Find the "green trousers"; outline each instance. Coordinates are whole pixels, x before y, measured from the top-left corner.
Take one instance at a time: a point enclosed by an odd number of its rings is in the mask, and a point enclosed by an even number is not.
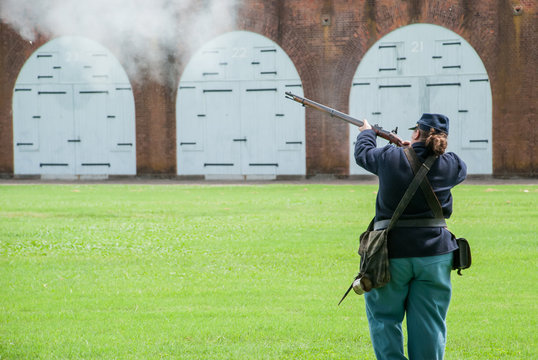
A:
[[[390,360],[396,359],[400,360],[405,359],[402,327],[402,323],[405,314],[407,322],[408,344],[407,348],[410,360],[430,360],[443,359],[446,340],[446,317],[451,296],[451,285],[450,278],[453,253],[438,256],[390,259],[391,281],[382,288],[374,289],[365,294],[366,310],[372,342],[377,359]]]

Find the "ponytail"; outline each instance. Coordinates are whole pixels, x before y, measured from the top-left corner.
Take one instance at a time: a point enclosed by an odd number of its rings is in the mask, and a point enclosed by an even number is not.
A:
[[[444,154],[447,146],[447,134],[442,132],[436,132],[432,127],[429,132],[429,133],[420,129],[420,138],[424,140],[426,145],[426,148],[437,156]]]

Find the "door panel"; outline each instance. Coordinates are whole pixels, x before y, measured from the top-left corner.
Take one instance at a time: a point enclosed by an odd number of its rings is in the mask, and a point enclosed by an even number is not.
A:
[[[38,87],[37,98],[37,111],[40,117],[39,128],[40,155],[39,168],[39,172],[44,175],[50,175],[54,174],[63,175],[74,175],[75,171],[76,143],[72,141],[75,139],[75,131],[73,121],[73,93],[72,86],[66,85],[43,85]]]
[[[244,146],[245,136],[241,132],[240,126],[239,99],[238,88],[229,84],[208,83],[204,85],[203,94],[203,98],[205,105],[205,118],[206,126],[204,143],[209,145],[205,148],[204,167],[206,174],[239,174],[241,169],[241,146]]]
[[[276,170],[278,166],[275,143],[276,143],[275,118],[275,114],[277,89],[273,83],[269,82],[254,82],[243,84],[242,88],[241,111],[241,130],[247,140],[242,148],[242,173],[247,175],[254,174],[271,174],[276,175]]]
[[[437,77],[433,77],[428,80],[426,85],[427,95],[426,99],[428,100],[425,112],[430,113],[437,113],[446,115],[450,119],[449,138],[447,151],[453,151],[458,152],[461,146],[460,131],[461,133],[461,126],[459,122],[459,115],[458,111],[459,107],[459,100],[461,89],[461,84],[457,78]]]
[[[75,97],[74,118],[77,131],[77,140],[76,144],[77,152],[77,156],[76,173],[81,175],[94,174],[109,174],[111,166],[108,154],[110,150],[107,129],[108,128],[107,119],[109,112],[107,108],[109,92],[112,90],[108,87],[103,85],[98,87],[79,86],[75,86]]]
[[[41,116],[38,112],[36,106],[29,106],[29,104],[37,104],[37,86],[16,86],[13,97],[13,116],[21,120],[13,123],[14,142],[14,159],[15,173],[27,175],[38,173],[39,165],[39,129],[41,120]]]

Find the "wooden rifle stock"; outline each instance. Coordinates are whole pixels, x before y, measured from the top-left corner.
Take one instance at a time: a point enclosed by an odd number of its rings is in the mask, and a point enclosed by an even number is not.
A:
[[[363,126],[364,122],[334,109],[318,103],[309,99],[298,96],[290,92],[286,92],[286,98],[293,100],[303,105],[317,110],[328,114],[332,117],[336,117],[337,118],[359,127]],[[403,141],[396,133],[397,129],[391,132],[384,129],[377,125],[372,125],[372,129],[375,131],[376,135],[389,141],[397,146],[403,146]]]

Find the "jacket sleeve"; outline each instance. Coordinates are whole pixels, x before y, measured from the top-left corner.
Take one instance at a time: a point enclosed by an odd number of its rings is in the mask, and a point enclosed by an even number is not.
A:
[[[384,154],[387,150],[387,147],[379,148],[376,147],[376,133],[370,129],[369,130],[365,130],[359,133],[355,146],[354,156],[357,164],[366,170],[376,175],[378,175],[379,166]]]
[[[465,162],[458,156],[455,153],[449,152],[440,156],[437,162],[438,164],[435,169],[435,171],[429,179],[442,206],[445,218],[450,218],[452,211],[452,198],[451,189],[458,184],[465,180],[467,173],[467,168]]]
[[[435,190],[448,190],[451,188],[464,181],[467,175],[467,168],[465,163],[459,156],[452,152],[448,152],[443,155],[439,158],[440,164],[440,169],[444,169],[438,176],[444,177],[447,185]]]

